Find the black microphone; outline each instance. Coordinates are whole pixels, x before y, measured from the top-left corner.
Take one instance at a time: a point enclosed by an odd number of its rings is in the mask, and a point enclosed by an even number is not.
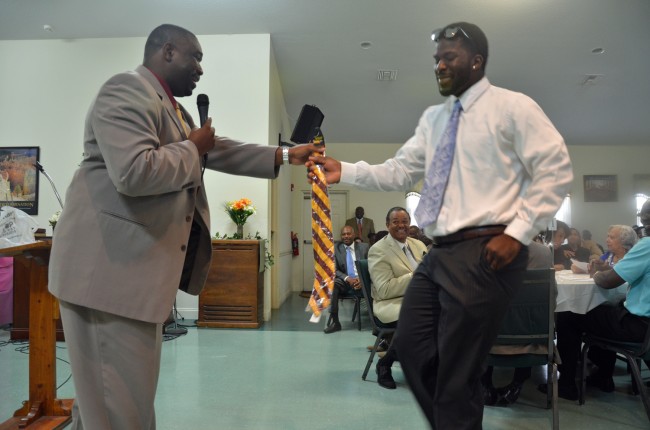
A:
[[[200,123],[201,127],[204,125],[208,118],[209,100],[208,96],[205,94],[199,94],[197,97],[197,107],[198,107]]]
[[[199,114],[199,118],[201,127],[204,125],[208,118],[209,100],[208,96],[205,94],[199,94],[197,97],[197,106]],[[207,153],[203,155],[204,165],[204,170],[207,163],[208,155]]]
[[[43,166],[41,165],[39,161],[35,161],[34,166],[37,170],[47,178],[51,185],[55,195],[62,209],[63,209],[63,203],[61,198],[56,188],[53,180],[52,179],[45,170]]]

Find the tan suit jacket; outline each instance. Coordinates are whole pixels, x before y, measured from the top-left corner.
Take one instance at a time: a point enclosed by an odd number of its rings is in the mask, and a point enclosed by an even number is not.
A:
[[[200,229],[188,292],[195,295],[201,291],[206,279],[211,257],[210,214],[201,176],[201,159],[195,146],[188,138],[167,95],[154,75],[142,65],[135,70],[111,77],[102,87],[87,114],[84,137],[84,157],[67,191],[64,209],[56,228],[49,267],[49,289],[56,298],[75,304],[147,322],[163,322],[169,314],[176,295],[186,254],[191,227],[194,220]],[[216,147],[209,154],[207,168],[228,173],[273,179],[278,174],[274,164],[276,148],[255,145],[219,138]],[[189,127],[195,127],[191,117],[184,111]]]
[[[369,243],[368,235],[371,233],[375,233],[374,222],[373,220],[365,217],[362,220],[362,226],[361,235],[360,239],[365,243]],[[358,230],[357,218],[354,217],[347,220],[346,221],[345,225],[353,228],[355,236],[356,237],[359,235]]]
[[[368,255],[369,270],[372,282],[373,312],[380,321],[387,323],[397,321],[402,303],[403,297],[412,277],[413,270],[407,257],[397,241],[389,235],[381,239],[370,248]],[[420,263],[427,251],[425,245],[420,241],[409,237],[406,242],[411,250],[416,261]]]

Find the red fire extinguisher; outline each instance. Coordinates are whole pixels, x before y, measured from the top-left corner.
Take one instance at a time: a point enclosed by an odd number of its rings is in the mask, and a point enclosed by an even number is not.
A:
[[[293,256],[299,256],[299,243],[297,234],[293,232],[291,232],[291,243]]]

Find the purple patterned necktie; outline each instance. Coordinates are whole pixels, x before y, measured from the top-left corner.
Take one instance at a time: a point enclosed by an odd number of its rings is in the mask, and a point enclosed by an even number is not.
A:
[[[459,100],[457,98],[452,113],[435,153],[429,169],[427,173],[421,193],[421,198],[415,213],[415,217],[421,229],[437,221],[442,204],[454,156],[456,140],[460,114],[462,107]]]

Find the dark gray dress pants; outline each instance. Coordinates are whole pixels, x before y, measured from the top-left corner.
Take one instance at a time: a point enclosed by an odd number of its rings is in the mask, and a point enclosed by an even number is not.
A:
[[[486,369],[486,358],[495,339],[503,317],[526,268],[529,250],[524,246],[511,264],[495,273],[485,261],[485,246],[492,237],[482,237],[447,245],[434,246],[417,269],[406,292],[399,317],[399,328],[394,341],[406,379],[432,428],[441,430],[482,429],[483,402],[481,376]]]

